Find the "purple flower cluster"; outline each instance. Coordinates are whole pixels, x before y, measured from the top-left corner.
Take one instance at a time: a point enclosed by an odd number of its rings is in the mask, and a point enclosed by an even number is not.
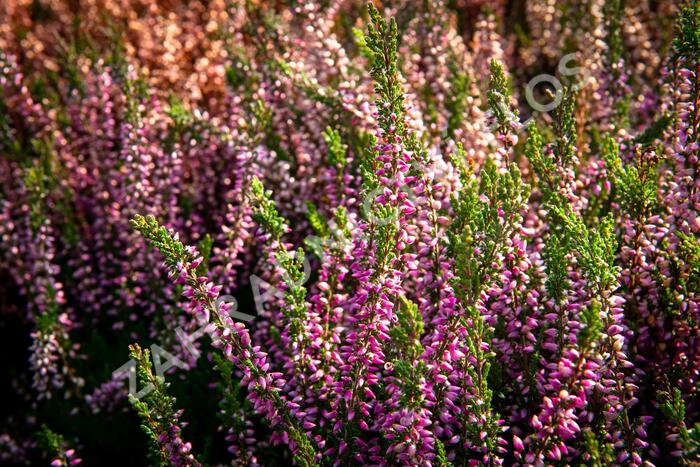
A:
[[[19,414],[0,413],[12,429],[0,438],[0,460],[31,462],[41,455],[57,466],[99,461],[90,424],[127,420],[125,399],[136,409],[153,458],[162,464],[309,465],[692,465],[700,460],[700,139],[700,7],[697,2],[547,1],[382,2],[382,10],[343,0],[320,2],[194,2],[160,17],[160,7],[133,6],[123,42],[75,32],[62,52],[42,43],[43,29],[65,31],[68,7],[59,2],[38,2],[34,14],[14,0],[0,26],[0,101],[0,308],[8,329],[23,329],[22,365],[11,364]],[[152,370],[149,353],[134,344],[138,389],[131,396],[118,371],[132,342],[154,344]],[[204,56],[164,69],[176,56],[190,57],[200,39]],[[198,90],[163,89],[176,75]],[[530,86],[536,74],[555,86],[552,93]],[[46,426],[66,431],[82,458]],[[162,48],[147,40],[140,51],[134,37],[163,37]],[[161,370],[164,348],[178,369]],[[531,102],[554,101],[546,112]],[[46,73],[30,76],[44,59]]]

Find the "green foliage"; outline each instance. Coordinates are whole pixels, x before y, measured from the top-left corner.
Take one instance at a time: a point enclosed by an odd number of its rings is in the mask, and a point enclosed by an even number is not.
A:
[[[323,137],[328,149],[328,161],[330,166],[338,169],[341,174],[347,162],[346,155],[347,147],[342,142],[339,131],[329,127],[323,132]]]
[[[436,438],[435,441],[435,449],[436,453],[434,461],[434,465],[437,467],[451,467],[452,463],[447,459],[447,455],[445,449],[444,443],[440,439]]]
[[[41,450],[48,454],[50,457],[59,459],[64,463],[61,465],[68,465],[64,452],[66,445],[65,440],[63,436],[51,430],[46,424],[42,424],[39,431],[36,434],[37,442]]]
[[[463,402],[467,406],[468,412],[478,416],[478,423],[470,423],[467,419],[463,420],[466,436],[473,443],[484,444],[487,452],[493,452],[497,447],[497,440],[502,430],[498,423],[499,416],[492,408],[493,391],[488,383],[490,368],[496,357],[495,352],[485,348],[482,343],[489,342],[492,334],[476,306],[468,305],[464,308],[466,313],[463,318],[463,325],[467,328],[466,341],[468,350],[475,363],[471,365],[466,365],[464,369],[474,383],[474,396],[467,396]]]
[[[604,9],[607,21],[606,28],[606,33],[605,40],[608,46],[608,61],[611,65],[615,64],[622,58],[623,42],[621,23],[623,11],[623,0],[610,0],[605,3]]]
[[[241,404],[239,398],[241,388],[235,377],[235,368],[232,362],[224,358],[218,354],[212,354],[212,358],[214,363],[214,368],[218,371],[220,379],[217,382],[217,388],[219,389],[222,399],[222,413],[218,414],[224,423],[229,424],[229,418],[241,408]]]
[[[485,444],[489,452],[496,448],[496,440],[501,430],[497,422],[498,418],[491,408],[492,391],[488,385],[489,368],[496,354],[480,345],[490,340],[492,332],[475,305],[481,293],[495,274],[494,260],[505,245],[505,240],[511,235],[529,197],[529,186],[522,182],[519,170],[513,163],[507,172],[500,174],[494,162],[488,159],[480,174],[480,181],[465,167],[463,150],[458,146],[458,154],[452,158],[459,173],[462,186],[452,197],[454,212],[453,221],[448,230],[448,253],[455,261],[455,274],[452,283],[465,315],[459,318],[467,331],[465,338],[469,353],[476,363],[466,366],[465,370],[475,384],[475,395],[465,400],[470,412],[478,414],[480,422],[476,424],[465,421],[465,431],[472,442]]]
[[[619,273],[619,268],[614,264],[615,256],[618,245],[614,230],[614,222],[611,215],[606,216],[598,227],[590,230],[583,222],[579,216],[571,212],[568,208],[564,209],[552,205],[552,210],[564,227],[564,243],[567,248],[575,252],[578,263],[585,277],[594,288],[593,293],[593,299],[588,307],[584,308],[581,315],[581,320],[586,326],[579,332],[579,339],[582,348],[586,349],[591,347],[597,341],[603,326],[601,316],[602,306],[606,296],[617,287],[617,280]]]
[[[624,166],[619,156],[618,146],[614,139],[608,135],[603,139],[603,158],[606,162],[607,168],[621,204],[622,211],[628,213],[636,219],[648,215],[658,205],[657,194],[659,184],[659,177],[656,164],[638,157],[638,167],[628,164]]]
[[[177,132],[181,132],[190,125],[191,125],[194,120],[192,113],[187,109],[182,101],[175,94],[171,94],[169,98],[169,106],[166,110],[166,114],[172,119],[174,127]]]
[[[700,423],[696,423],[693,428],[688,429],[686,422],[686,406],[681,389],[676,388],[659,391],[660,407],[663,413],[678,433],[678,443],[682,450],[682,454],[680,458],[681,465],[695,465],[700,459]]]
[[[261,182],[255,177],[251,186],[251,197],[253,209],[253,217],[265,231],[272,235],[268,241],[270,247],[274,248],[274,259],[282,270],[282,280],[284,287],[284,294],[285,306],[281,309],[286,321],[286,327],[290,341],[298,341],[299,347],[295,350],[302,355],[294,364],[302,367],[305,363],[305,348],[309,343],[304,330],[305,324],[308,318],[308,311],[309,305],[306,300],[306,289],[303,285],[306,280],[304,265],[305,252],[301,248],[296,251],[288,251],[286,246],[278,241],[287,229],[283,218],[278,213],[274,203],[270,198],[270,192],[265,192]],[[313,204],[309,203],[309,216],[311,223],[321,230],[328,230]],[[299,375],[304,371],[299,367]]]
[[[658,139],[662,138],[665,132],[666,132],[673,122],[673,117],[669,114],[664,114],[657,119],[646,129],[634,138],[633,142],[645,146],[650,146]]]
[[[691,275],[696,274],[700,274],[700,240],[692,234],[690,234],[678,231],[676,234],[680,240],[679,249],[679,253],[684,259]]]
[[[674,41],[674,45],[677,56],[682,56],[697,62],[700,58],[700,3],[696,0],[689,0],[680,6],[680,13],[677,24],[678,32]]]
[[[203,237],[198,244],[197,249],[200,253],[203,259],[202,263],[198,266],[197,270],[197,274],[201,276],[205,275],[208,271],[208,267],[210,256],[211,258],[213,243],[213,239],[211,235],[207,233]]]
[[[606,30],[605,41],[607,45],[607,68],[612,77],[609,92],[616,96],[613,106],[614,113],[613,120],[619,128],[627,127],[629,123],[629,114],[632,96],[624,86],[624,83],[620,81],[622,68],[620,64],[623,58],[622,54],[623,48],[623,30],[621,26],[624,7],[623,0],[611,0],[605,3],[604,12],[606,19]]]
[[[579,332],[577,338],[577,342],[580,343],[580,348],[586,350],[591,349],[599,341],[603,327],[603,322],[600,315],[601,307],[600,303],[597,301],[592,301],[589,305],[582,309],[580,319],[584,326]]]
[[[358,163],[358,169],[362,178],[362,186],[364,193],[369,193],[378,188],[378,179],[375,172],[376,168],[376,159],[377,152],[373,149],[377,143],[377,141],[374,135],[369,135],[365,145],[362,149],[362,155]]]
[[[346,239],[351,239],[351,233],[348,226],[348,213],[345,207],[341,206],[336,209],[334,215],[335,229],[334,235],[341,238]]]
[[[489,159],[480,173],[480,181],[465,168],[460,158],[453,158],[453,163],[459,167],[462,188],[451,198],[455,214],[448,232],[450,254],[455,258],[455,266],[457,271],[456,284],[456,291],[464,303],[473,303],[478,296],[488,276],[493,273],[492,264],[497,253],[513,230],[516,220],[520,217],[529,196],[530,187],[522,182],[520,172],[515,164],[511,164],[507,172],[499,174],[496,165]]]
[[[307,319],[308,305],[306,301],[306,288],[302,285],[305,281],[304,260],[304,252],[301,248],[295,252],[290,252],[283,248],[279,248],[275,255],[275,257],[279,265],[283,270],[283,281],[286,287],[284,294],[286,306],[282,310],[285,317],[288,321],[289,334],[291,339],[302,337],[305,323]]]
[[[502,65],[495,60],[491,60],[490,65],[490,81],[489,90],[487,96],[489,107],[496,119],[501,133],[509,132],[512,121],[517,120],[518,110],[511,107],[511,85],[510,80],[507,76]]]
[[[392,348],[392,361],[394,368],[393,376],[401,389],[401,396],[400,403],[401,407],[416,409],[422,406],[423,396],[421,389],[421,380],[424,376],[426,371],[425,363],[418,358],[424,352],[420,340],[423,330],[422,317],[416,304],[401,296],[397,315],[398,321],[395,326],[391,328],[390,332]]]
[[[372,50],[368,47],[365,39],[365,35],[363,31],[359,28],[353,27],[352,30],[353,38],[355,43],[358,48],[360,54],[370,61],[374,58]]]
[[[44,165],[39,162],[27,168],[24,179],[24,184],[28,194],[29,216],[30,227],[35,235],[41,226],[46,222],[46,203],[49,192],[48,186],[49,182],[49,178]]]
[[[609,443],[601,443],[596,435],[598,435],[590,430],[583,430],[583,442],[586,452],[590,457],[587,461],[587,465],[599,467],[614,465],[615,461],[615,456],[613,446]]]
[[[217,354],[211,354],[214,362],[214,368],[219,372],[219,378],[216,383],[216,386],[220,396],[219,406],[221,411],[217,415],[223,424],[232,429],[234,433],[238,434],[241,445],[241,455],[245,455],[248,448],[245,444],[246,431],[248,427],[246,423],[247,418],[251,412],[251,408],[244,401],[240,385],[234,373],[235,369],[233,363]]]
[[[336,256],[340,255],[344,248],[350,244],[352,236],[348,226],[347,212],[345,208],[341,206],[336,209],[331,223],[330,224],[319,214],[315,211],[315,207],[312,203],[308,202],[309,211],[307,212],[307,216],[317,236],[310,236],[305,239],[305,244],[317,257],[321,258],[325,255],[329,255]]]
[[[296,88],[309,98],[324,105],[338,113],[344,110],[342,101],[335,89],[331,86],[321,86],[316,79],[310,77],[303,71],[294,73],[289,64],[281,60],[276,63],[282,73],[283,73],[293,81]],[[301,109],[296,112],[298,118],[303,119],[304,113]]]
[[[245,82],[245,72],[249,70],[249,64],[243,61],[239,62],[241,63],[237,63],[227,66],[225,70],[225,76],[226,82],[230,88],[235,90],[242,86]]]
[[[677,426],[685,425],[684,424],[686,414],[685,403],[683,399],[681,390],[677,388],[673,388],[672,390],[664,391],[660,391],[661,409],[665,416]]]
[[[471,83],[471,79],[468,74],[463,71],[454,58],[448,63],[448,68],[450,72],[450,79],[449,77],[450,86],[449,91],[446,97],[445,106],[448,113],[447,130],[447,138],[454,138],[455,132],[461,125],[467,113],[467,100],[469,93]]]
[[[329,234],[329,228],[328,223],[324,217],[319,213],[314,203],[308,200],[306,204],[307,208],[307,218],[315,234],[325,239]]]
[[[28,216],[30,230],[36,236],[35,240],[43,245],[45,241],[42,235],[38,235],[40,228],[52,219],[59,218],[59,226],[62,230],[63,237],[67,243],[73,245],[77,240],[77,227],[75,223],[71,201],[72,193],[69,189],[59,183],[63,175],[62,168],[58,162],[53,149],[53,141],[49,139],[40,139],[32,138],[30,140],[32,158],[25,161],[25,165],[22,182],[26,191],[26,201],[29,209]]]
[[[147,98],[149,90],[145,81],[141,76],[135,79],[124,76],[123,79],[123,90],[125,98],[125,117],[126,121],[135,126],[139,126],[141,124],[142,114],[141,103]]]
[[[397,64],[397,50],[398,34],[396,22],[393,18],[387,23],[372,3],[368,3],[368,8],[370,23],[365,39],[366,46],[372,53],[372,66],[370,73],[375,83],[375,93],[378,97],[377,104],[379,125],[384,132],[402,134],[404,123],[404,97],[398,77]]]
[[[576,121],[574,113],[576,101],[576,96],[570,89],[566,88],[563,91],[562,100],[559,106],[554,110],[554,130],[556,137],[554,145],[554,152],[557,158],[557,162],[563,167],[569,167],[573,162],[575,156],[577,136]]]
[[[271,191],[266,191],[262,183],[256,176],[252,178],[249,197],[253,208],[253,218],[273,239],[278,240],[286,233],[288,228],[284,219],[279,215],[274,202],[271,198]]]
[[[532,122],[527,128],[528,136],[524,152],[534,171],[537,176],[537,185],[543,196],[544,203],[563,207],[569,202],[562,194],[560,190],[566,171],[572,169],[575,159],[577,133],[576,128],[576,122],[574,114],[575,104],[575,97],[568,89],[564,89],[561,103],[554,112],[553,129],[555,138],[553,143],[546,145],[537,126]]]
[[[573,161],[573,155],[574,149],[573,144],[569,144],[570,138],[574,138],[575,130],[570,127],[574,124],[572,117],[559,116],[560,125],[555,124],[555,130],[558,134],[554,145],[546,145],[540,132],[535,124],[530,124],[527,128],[528,135],[524,151],[527,158],[537,176],[535,182],[542,195],[542,203],[562,207],[568,205],[568,200],[561,191],[562,183],[567,183],[561,178],[565,177],[566,170],[571,168]]]
[[[395,221],[398,217],[398,210],[389,206],[384,205],[374,206],[373,214],[380,224],[377,230],[377,234],[373,240],[376,246],[376,255],[381,265],[390,264],[397,255],[395,247],[395,239],[398,232],[398,228]]]
[[[530,124],[527,128],[528,137],[527,138],[524,152],[528,160],[532,166],[537,176],[536,180],[539,188],[546,200],[551,200],[555,198],[557,194],[556,188],[558,185],[558,176],[555,157],[546,157],[544,140],[535,124]]]
[[[229,44],[228,51],[229,62],[225,69],[225,79],[227,84],[232,90],[244,93],[250,93],[250,91],[257,88],[256,83],[256,77],[252,72],[252,65],[250,59],[245,54],[243,47],[237,45],[233,46]]]
[[[397,52],[398,34],[396,22],[393,18],[387,23],[371,2],[368,6],[370,21],[364,43],[372,54],[370,73],[375,83],[374,90],[377,97],[376,102],[379,127],[382,129],[388,144],[394,144],[393,134],[401,137],[407,150],[413,152],[416,160],[423,160],[427,154],[415,134],[408,129],[405,122],[404,95],[399,78],[397,64]],[[362,159],[360,165],[365,193],[372,193],[378,186],[376,175],[376,153],[372,150],[368,150]],[[379,224],[386,227],[379,228],[386,235],[380,235],[387,239],[393,237],[387,224],[398,218],[398,210],[384,206],[379,206],[372,214]],[[372,137],[368,142],[369,147],[373,147],[376,143]]]
[[[611,215],[605,216],[597,228],[589,229],[577,215],[567,210],[552,206],[551,208],[563,225],[566,237],[566,245],[574,251],[577,255],[578,262],[586,278],[593,283],[598,285],[601,290],[610,290],[617,282],[619,268],[614,264],[615,256],[618,245],[614,230],[614,221]]]
[[[150,440],[149,456],[154,463],[163,467],[171,465],[168,453],[161,445],[160,437],[168,433],[171,426],[178,424],[175,416],[174,405],[175,400],[167,394],[167,383],[160,377],[153,374],[150,358],[150,352],[142,349],[136,343],[130,347],[130,356],[136,363],[137,381],[138,387],[145,386],[153,387],[151,391],[140,400],[130,394],[129,400],[142,421],[141,428]]]
[[[684,445],[684,451],[682,455],[683,460],[689,465],[696,465],[700,460],[700,423],[695,423],[693,428],[689,429],[687,441]]]
[[[152,215],[144,216],[137,214],[130,222],[132,228],[141,233],[144,238],[154,247],[158,249],[164,256],[166,265],[172,269],[177,269],[181,261],[195,259],[189,257],[184,245],[179,239],[178,235],[168,231],[164,226],[160,226],[157,220]]]
[[[7,155],[11,154],[17,157],[21,154],[21,142],[16,138],[8,108],[4,101],[2,92],[0,92],[0,150]],[[0,53],[0,69],[3,69],[2,56]]]
[[[497,107],[499,102],[503,103],[508,107],[511,96],[511,89],[512,85],[509,76],[508,78],[502,65],[494,59],[492,59],[489,64],[490,74],[490,80],[488,96],[488,100],[491,108]]]
[[[671,238],[663,239],[661,244],[660,253],[667,263],[668,270],[663,270],[657,266],[652,272],[655,282],[660,285],[660,307],[669,316],[681,317],[681,307],[686,298],[700,288],[700,243],[694,235],[677,230],[674,234],[678,243],[676,251],[671,251]],[[687,316],[688,322],[692,327],[698,324],[691,314]]]
[[[568,249],[563,246],[556,235],[550,235],[547,239],[542,253],[547,272],[547,277],[545,281],[545,286],[549,296],[553,298],[556,303],[561,304],[564,300],[566,291],[570,288],[570,282],[568,276],[568,268],[569,262],[567,258]]]
[[[681,273],[677,275],[678,283],[676,291],[686,296],[694,291],[700,290],[700,240],[695,235],[677,231],[676,235],[680,241],[678,250],[680,258],[684,265]]]
[[[282,147],[280,135],[276,132],[272,123],[272,109],[263,101],[259,99],[254,99],[250,104],[249,114],[251,118],[251,124],[248,129],[248,133],[253,143],[251,146],[260,138],[264,138],[269,149],[273,151],[279,159],[289,160],[290,158],[286,150]]]
[[[390,329],[389,333],[392,345],[395,344],[395,356],[404,360],[410,361],[417,358],[422,352],[422,346],[419,340],[423,334],[423,323],[421,315],[417,305],[408,298],[401,296],[397,314],[398,322]]]
[[[57,326],[59,326],[58,320],[59,316],[59,308],[56,299],[56,291],[49,283],[46,288],[44,300],[45,300],[46,304],[45,310],[41,314],[36,317],[36,324],[39,331],[45,334],[56,334]]]

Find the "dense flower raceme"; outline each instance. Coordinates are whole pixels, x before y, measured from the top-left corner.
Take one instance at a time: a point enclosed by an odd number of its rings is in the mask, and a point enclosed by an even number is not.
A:
[[[229,463],[236,465],[692,465],[700,460],[700,407],[697,396],[700,367],[700,111],[700,7],[697,0],[644,2],[574,0],[382,2],[381,8],[348,0],[308,1],[83,2],[9,0],[0,7],[0,327],[12,392],[1,409],[0,458],[4,463],[65,465],[119,463],[188,466]]]

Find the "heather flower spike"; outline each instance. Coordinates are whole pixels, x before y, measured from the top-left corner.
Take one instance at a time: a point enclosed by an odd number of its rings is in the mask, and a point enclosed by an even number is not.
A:
[[[176,234],[159,225],[154,217],[137,215],[131,222],[132,227],[139,232],[156,248],[163,254],[171,278],[174,282],[186,286],[182,295],[189,298],[188,311],[207,323],[211,321],[216,326],[211,342],[244,374],[241,383],[247,385],[249,396],[257,411],[266,418],[272,427],[281,430],[288,438],[291,447],[296,452],[295,457],[301,465],[311,465],[315,456],[313,449],[309,441],[299,427],[299,423],[292,415],[292,403],[279,395],[279,388],[284,386],[285,382],[278,372],[268,373],[267,355],[252,345],[250,336],[243,323],[235,323],[226,313],[228,308],[226,303],[219,306],[216,301],[220,287],[208,282],[206,276],[198,276],[197,268],[201,262],[201,257],[196,249],[190,246],[185,247]],[[269,204],[265,204],[267,217],[280,233],[283,229],[279,220],[275,221],[274,208]],[[254,181],[254,193],[264,197],[262,186]]]

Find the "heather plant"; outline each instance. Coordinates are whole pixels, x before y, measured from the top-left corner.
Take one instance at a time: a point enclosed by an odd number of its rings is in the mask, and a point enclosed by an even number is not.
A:
[[[697,396],[700,364],[700,179],[698,172],[700,5],[697,0],[642,2],[574,0],[377,2],[331,1],[88,2],[10,1],[0,6],[0,300],[4,382],[0,460],[7,465],[315,465],[694,465],[700,461],[700,415]]]
[[[150,354],[148,350],[143,350],[137,345],[130,347],[130,354],[136,363],[137,381],[149,391],[141,401],[136,396],[130,395],[130,401],[142,420],[141,428],[150,439],[152,445],[150,455],[153,463],[159,465],[200,466],[191,453],[191,444],[183,441],[180,436],[183,424],[179,421],[183,412],[174,410],[175,400],[167,394],[167,386],[162,377],[153,374],[151,367]]]

